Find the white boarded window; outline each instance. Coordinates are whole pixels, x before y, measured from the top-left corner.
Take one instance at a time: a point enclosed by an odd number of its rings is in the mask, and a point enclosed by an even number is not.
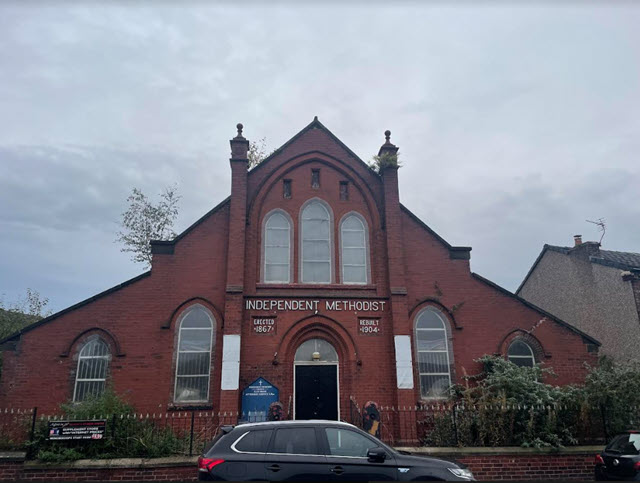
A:
[[[427,307],[418,314],[415,327],[420,385],[422,398],[435,398],[446,397],[446,391],[451,385],[450,360],[448,339],[446,326],[447,322],[441,312],[434,307]]]
[[[198,304],[187,310],[183,316],[179,327],[174,401],[181,403],[204,402],[208,401],[211,360],[211,353],[214,330],[213,318],[208,311]]]
[[[365,223],[359,216],[352,214],[343,219],[341,226],[341,253],[342,275],[342,283],[347,284],[366,284],[368,279],[367,254],[367,232]]]
[[[328,209],[320,201],[312,201],[304,207],[302,214],[302,272],[301,281],[304,283],[331,283],[331,218]]]
[[[532,367],[535,365],[535,359],[533,351],[530,345],[523,341],[518,339],[517,339],[511,343],[508,350],[508,360],[519,366]]]
[[[110,350],[108,345],[100,338],[96,336],[85,343],[79,353],[74,390],[73,401],[78,402],[91,398],[98,397],[103,393],[105,389],[108,367],[110,359]]]
[[[268,216],[265,224],[264,243],[264,282],[271,283],[290,283],[290,249],[291,225],[288,218],[282,212],[274,212]]]

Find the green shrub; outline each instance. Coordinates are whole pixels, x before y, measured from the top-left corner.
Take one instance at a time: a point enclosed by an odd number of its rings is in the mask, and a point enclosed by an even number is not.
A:
[[[401,167],[401,163],[399,161],[399,153],[394,153],[385,152],[381,155],[377,155],[373,156],[372,160],[369,164],[370,169],[375,170],[379,175],[386,167],[394,167],[396,168]]]
[[[62,462],[75,460],[84,458],[82,454],[76,450],[72,448],[63,448],[54,451],[50,450],[43,450],[39,451],[37,455],[37,459],[43,462],[50,463],[58,463]]]
[[[542,382],[544,376],[553,376],[553,372],[538,365],[531,367],[520,367],[500,357],[486,356],[477,360],[483,363],[484,371],[480,374],[468,377],[473,383],[467,387],[458,385],[451,388],[450,404],[455,407],[454,411],[436,415],[433,420],[433,430],[426,435],[425,444],[439,446],[455,444],[462,446],[496,446],[559,447],[569,444],[576,444],[575,429],[584,400],[583,390],[572,386],[558,387]]]
[[[586,378],[584,391],[585,399],[590,406],[599,408],[608,435],[612,436],[624,430],[635,429],[640,426],[640,362],[615,363],[607,357],[602,357],[597,368],[592,368]]]
[[[183,453],[189,446],[189,435],[187,430],[176,430],[157,421],[139,417],[132,406],[125,402],[115,393],[109,388],[99,397],[89,399],[80,403],[66,403],[61,405],[65,420],[98,419],[107,419],[106,434],[102,440],[71,441],[49,441],[48,421],[37,421],[33,440],[27,444],[28,454],[44,461],[53,462],[66,461],[86,458],[93,459],[133,457],[149,458],[167,456]]]

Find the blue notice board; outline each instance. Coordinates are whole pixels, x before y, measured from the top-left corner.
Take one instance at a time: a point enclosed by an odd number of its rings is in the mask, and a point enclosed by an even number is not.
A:
[[[279,400],[279,390],[265,379],[261,377],[253,382],[243,390],[242,397],[242,419],[249,422],[253,422],[266,421],[270,404]]]

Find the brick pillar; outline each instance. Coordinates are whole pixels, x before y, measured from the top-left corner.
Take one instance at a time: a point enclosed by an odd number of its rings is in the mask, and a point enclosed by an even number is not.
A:
[[[384,191],[385,222],[390,298],[396,363],[396,407],[400,409],[396,419],[396,436],[401,443],[414,443],[417,439],[417,429],[413,422],[415,418],[413,412],[409,408],[415,408],[413,369],[412,332],[408,315],[407,294],[403,255],[404,251],[398,183],[398,168],[397,163],[385,164],[385,159],[393,159],[397,154],[398,148],[390,142],[390,131],[385,131],[386,141],[380,149],[379,154],[383,163],[381,171]]]
[[[241,330],[243,315],[244,268],[245,262],[245,241],[247,198],[247,177],[249,141],[244,138],[242,134],[243,124],[237,124],[238,135],[230,141],[231,149],[231,155],[230,162],[232,174],[227,262],[226,291],[224,315],[223,349],[220,400],[219,411],[236,413],[239,409],[239,381]]]

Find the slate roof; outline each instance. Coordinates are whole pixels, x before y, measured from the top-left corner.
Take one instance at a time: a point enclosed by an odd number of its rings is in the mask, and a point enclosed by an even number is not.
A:
[[[631,271],[635,272],[640,270],[640,253],[628,252],[624,252],[599,249],[599,257],[593,256],[589,257],[590,262],[619,269]],[[521,290],[539,262],[542,258],[547,250],[561,253],[567,255],[573,247],[557,246],[545,244],[541,252],[515,293],[518,294]]]
[[[609,262],[620,268],[626,268],[630,270],[640,269],[640,253],[624,252],[604,250],[600,250],[601,257],[605,262]]]
[[[591,256],[590,259],[591,262],[614,267],[625,270],[635,270],[640,269],[640,253],[614,251],[599,249],[600,257]],[[570,247],[565,247],[549,245],[545,245],[545,248],[554,251],[566,254],[568,254],[571,249]]]

